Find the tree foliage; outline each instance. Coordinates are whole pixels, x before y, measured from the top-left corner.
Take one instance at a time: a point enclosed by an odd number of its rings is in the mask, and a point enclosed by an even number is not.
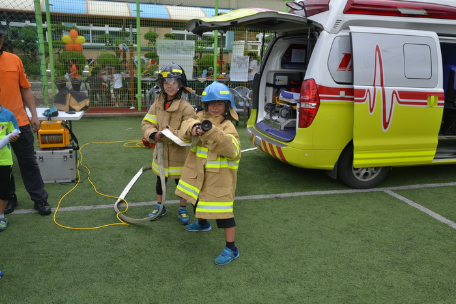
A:
[[[198,63],[201,59],[206,48],[210,47],[213,45],[214,41],[214,36],[202,36],[204,37],[199,37],[195,42],[195,55],[194,60]]]
[[[156,32],[150,31],[144,34],[144,39],[148,40],[150,45],[154,48],[155,48],[156,42],[157,37],[158,39],[158,34]]]
[[[62,53],[57,56],[56,63],[54,66],[55,68],[56,76],[61,76],[65,75],[65,73],[69,72],[70,60],[72,59],[76,59],[76,64],[78,67],[78,73],[81,74],[85,66],[86,62],[86,58],[83,54],[82,52],[70,51],[72,52],[64,51]]]

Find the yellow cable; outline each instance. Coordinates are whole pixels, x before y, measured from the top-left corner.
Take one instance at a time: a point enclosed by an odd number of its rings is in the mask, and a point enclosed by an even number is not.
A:
[[[59,201],[53,216],[53,220],[56,225],[63,228],[77,230],[86,230],[97,229],[111,226],[120,225],[125,225],[129,226],[129,224],[121,220],[119,216],[120,213],[125,213],[128,209],[128,202],[124,199],[119,197],[103,194],[98,191],[95,185],[90,178],[90,169],[82,163],[83,157],[82,150],[86,145],[95,144],[115,143],[119,143],[124,142],[123,147],[140,147],[147,148],[147,147],[143,145],[142,141],[132,140],[127,141],[100,142],[87,143],[80,147],[79,152],[80,156],[80,160],[78,160],[77,170],[78,180],[76,184],[73,188],[63,195]],[[65,197],[77,188],[80,183],[80,175],[79,166],[81,165],[88,170],[88,174],[87,179],[90,183],[97,194],[107,197],[117,199],[121,199],[126,205],[125,210],[115,214],[120,223],[113,223],[95,227],[88,227],[86,228],[65,226],[57,222],[56,215],[60,207],[61,203]],[[130,144],[134,144],[133,146]]]

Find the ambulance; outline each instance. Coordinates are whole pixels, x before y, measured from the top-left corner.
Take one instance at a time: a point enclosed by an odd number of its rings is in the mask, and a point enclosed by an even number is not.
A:
[[[418,0],[410,1],[388,0],[304,0],[286,4],[290,9],[288,13],[256,8],[238,9],[223,15],[189,20],[187,30],[197,34],[214,30],[227,31],[234,28],[240,28],[261,33],[273,33],[274,37],[262,55],[260,70],[253,80],[252,107],[247,129],[249,139],[255,146],[278,160],[297,167],[326,170],[331,177],[338,179],[349,187],[363,189],[377,186],[385,177],[392,167],[456,163],[456,0]]]

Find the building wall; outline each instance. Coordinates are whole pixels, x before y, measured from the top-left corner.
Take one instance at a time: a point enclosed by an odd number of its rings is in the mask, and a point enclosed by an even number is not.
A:
[[[219,8],[229,8],[234,9],[238,8],[255,7],[259,7],[266,8],[274,10],[285,10],[285,4],[289,1],[275,0],[264,0],[252,2],[247,1],[243,0],[219,0]],[[139,2],[148,3],[168,5],[196,6],[203,7],[214,7],[216,1],[212,0],[200,0],[196,1],[192,0],[155,0],[145,1],[143,0]],[[111,1],[126,2],[123,0],[113,0]]]

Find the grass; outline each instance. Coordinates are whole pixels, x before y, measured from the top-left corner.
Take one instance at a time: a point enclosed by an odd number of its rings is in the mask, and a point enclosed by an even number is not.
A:
[[[51,216],[45,217],[25,212],[33,206],[19,181],[17,186],[20,205],[16,212],[8,216],[10,227],[0,235],[0,268],[5,273],[0,282],[1,303],[320,303],[453,303],[456,295],[454,269],[455,230],[383,191],[387,187],[456,182],[455,166],[399,168],[392,170],[379,189],[367,192],[354,192],[326,176],[324,172],[290,167],[256,150],[244,153],[239,170],[236,206],[237,241],[241,257],[226,266],[216,266],[212,262],[224,247],[223,231],[215,228],[207,233],[187,233],[178,222],[174,182],[168,183],[168,214],[157,221],[128,226],[120,225],[91,230],[64,229],[54,223]],[[137,147],[132,142],[126,147],[121,143],[97,143],[102,142],[141,140],[140,117],[124,117],[120,118],[85,118],[72,124],[78,138],[82,148],[83,162],[91,171],[90,177],[100,193],[117,196],[141,167],[151,162],[153,149]],[[115,200],[96,194],[87,180],[87,170],[82,168],[80,185],[63,199],[56,219],[61,224],[74,227],[93,227],[118,222],[112,207],[64,212],[64,207],[113,205]],[[456,208],[454,202],[454,185],[392,191],[456,222]],[[151,211],[155,195],[155,177],[149,169],[141,177],[126,198],[131,205],[128,216],[143,217]],[[53,208],[59,201],[75,184],[45,184]],[[251,148],[243,127],[238,127],[243,149]],[[151,202],[149,206],[134,205],[141,202]],[[284,195],[304,191],[304,195]],[[21,180],[15,166],[16,179]]]

